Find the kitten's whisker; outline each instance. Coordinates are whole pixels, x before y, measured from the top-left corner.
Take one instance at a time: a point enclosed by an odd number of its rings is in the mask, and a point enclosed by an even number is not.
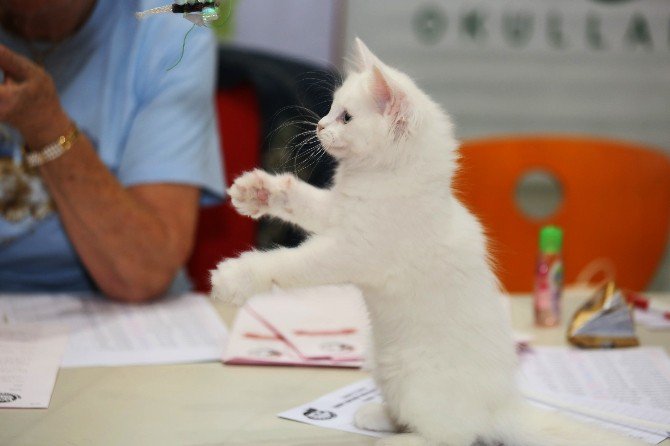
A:
[[[318,163],[325,154],[326,153],[323,149],[321,145],[316,141],[312,140],[307,148],[304,152],[307,157],[300,163],[299,170],[297,165],[296,167],[298,173],[308,168],[310,168],[318,164]]]
[[[310,81],[328,85],[328,87],[335,89],[342,83],[342,78],[336,70],[328,70],[330,71],[316,72],[308,72],[298,77],[298,81],[306,80],[310,80]]]
[[[311,142],[306,138],[301,140],[297,143],[293,143],[299,137],[297,136],[291,139],[282,149],[283,149],[287,152],[295,154],[296,156],[300,156],[302,153],[300,152],[303,146]]]
[[[297,172],[301,170],[297,168],[309,162],[310,157],[312,150],[311,144],[313,147],[314,139],[310,138],[302,142],[295,148],[294,168]],[[303,158],[299,163],[298,160],[302,157]],[[303,149],[307,146],[307,150],[303,150]]]
[[[316,139],[316,135],[312,135],[299,143],[298,145],[285,146],[286,151],[287,159],[283,160],[281,168],[285,168],[288,162],[292,159],[294,159],[294,166],[301,165],[304,161],[299,162],[299,158],[304,156],[304,151],[301,149],[306,145],[312,143]]]
[[[271,133],[271,134],[290,126],[303,126],[307,128],[315,128],[317,124],[316,122],[312,121],[292,119],[293,120],[288,120],[284,122],[275,128]]]
[[[315,94],[328,94],[331,98],[338,87],[326,80],[315,78],[305,78],[311,81],[309,86],[305,88],[305,93],[309,93],[311,91],[315,91]]]
[[[286,147],[290,147],[293,143],[295,141],[299,139],[302,140],[306,139],[305,135],[309,135],[314,132],[310,130],[311,131],[306,131],[296,134],[289,139],[286,144]]]
[[[279,132],[288,128],[294,127],[300,130],[307,132],[312,131],[316,128],[316,124],[308,121],[289,121],[284,123],[268,134],[265,139],[264,144],[269,145],[271,140],[277,136]]]

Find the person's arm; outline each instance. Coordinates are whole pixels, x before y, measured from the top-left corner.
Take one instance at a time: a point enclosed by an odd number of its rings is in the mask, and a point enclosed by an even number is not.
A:
[[[54,199],[67,232],[86,268],[101,290],[111,298],[126,301],[142,301],[159,295],[168,288],[177,270],[183,265],[191,250],[196,222],[199,192],[196,186],[169,184],[150,184],[124,188],[100,160],[91,143],[84,135],[80,135],[70,150],[58,158],[40,167],[40,172]],[[0,121],[7,122],[20,131],[29,150],[39,150],[68,132],[71,124],[61,105],[52,80],[46,72],[30,61],[0,45],[0,67],[5,73],[5,82],[0,87]]]

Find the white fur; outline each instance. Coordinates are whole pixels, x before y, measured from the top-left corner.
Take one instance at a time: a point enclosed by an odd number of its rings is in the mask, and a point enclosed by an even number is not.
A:
[[[319,122],[318,136],[325,150],[340,160],[335,182],[329,190],[316,189],[289,175],[273,176],[258,170],[241,176],[229,192],[239,212],[256,218],[268,214],[303,227],[314,234],[298,248],[246,253],[239,258],[221,262],[211,276],[214,296],[240,305],[250,294],[269,290],[273,283],[283,287],[347,283],[357,284],[363,292],[372,323],[375,360],[373,375],[385,398],[386,405],[366,406],[355,416],[358,426],[380,430],[396,427],[406,433],[380,440],[379,444],[470,446],[478,441],[511,446],[630,446],[642,443],[568,421],[525,405],[513,381],[517,364],[509,323],[495,277],[488,262],[485,237],[478,221],[452,194],[451,181],[456,165],[457,145],[448,116],[404,74],[383,64],[358,40],[357,68],[335,94],[331,112]],[[343,119],[345,110],[353,117],[347,124]]]

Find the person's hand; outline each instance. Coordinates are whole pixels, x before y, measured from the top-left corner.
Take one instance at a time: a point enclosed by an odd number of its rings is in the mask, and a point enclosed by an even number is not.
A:
[[[15,53],[4,46],[0,44],[0,68],[4,73],[4,81],[0,86],[0,122],[7,122],[21,133],[28,147],[32,149],[39,149],[52,142],[67,131],[70,124],[69,119],[61,106],[57,91],[50,75],[42,68],[28,59]]]

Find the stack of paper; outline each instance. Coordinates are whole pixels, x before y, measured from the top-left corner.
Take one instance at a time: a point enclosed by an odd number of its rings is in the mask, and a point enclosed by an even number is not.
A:
[[[611,423],[640,432],[638,437],[646,439],[645,434],[665,438],[670,435],[670,359],[662,348],[637,348],[610,350],[580,350],[563,347],[544,347],[534,349],[522,356],[519,380],[522,390],[528,399],[560,410]]]
[[[44,294],[40,295],[0,295],[0,318],[9,324],[28,323],[48,324],[57,323],[70,327],[70,338],[60,366],[67,367],[181,363],[220,360],[227,334],[226,328],[210,302],[205,296],[193,294],[170,296],[155,302],[139,305],[118,303],[94,296],[59,294]]]
[[[360,291],[352,286],[323,286],[314,288],[295,289],[288,291],[274,289],[271,293],[254,297],[238,313],[224,357],[224,362],[230,364],[280,365],[293,365],[347,367],[358,367],[362,364],[368,336],[368,321]]]

